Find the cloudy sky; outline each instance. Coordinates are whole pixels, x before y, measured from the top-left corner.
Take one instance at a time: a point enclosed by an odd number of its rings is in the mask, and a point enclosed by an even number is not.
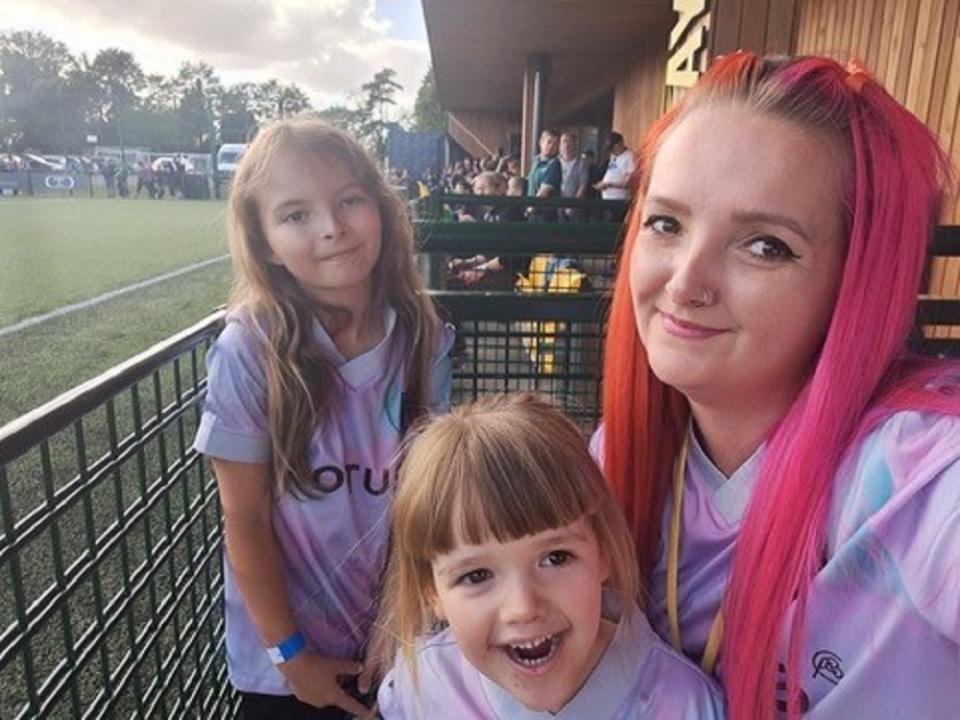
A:
[[[172,74],[183,60],[203,60],[216,68],[225,83],[276,78],[284,82],[297,82],[310,96],[316,108],[343,101],[385,65],[394,68],[404,89],[399,101],[410,109],[429,59],[420,0],[1,0],[0,5],[0,31],[38,29],[65,43],[73,52],[93,54],[105,47],[119,47],[133,52],[146,72]]]

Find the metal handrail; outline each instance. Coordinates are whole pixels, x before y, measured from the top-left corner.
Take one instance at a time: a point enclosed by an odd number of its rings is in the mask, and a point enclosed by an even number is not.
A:
[[[143,379],[162,366],[214,334],[222,324],[227,311],[218,310],[190,327],[61,395],[1,427],[0,432],[0,466],[17,458],[44,438],[49,437],[66,428],[78,419],[103,404],[106,400]]]

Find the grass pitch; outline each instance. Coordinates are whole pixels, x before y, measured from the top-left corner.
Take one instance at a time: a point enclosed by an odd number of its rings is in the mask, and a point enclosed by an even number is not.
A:
[[[0,327],[226,253],[223,202],[98,199],[17,199],[0,199]],[[229,284],[229,261],[224,261],[0,337],[0,426],[194,323],[225,302]]]
[[[114,290],[139,281],[226,253],[224,203],[209,201],[175,201],[68,198],[54,199],[15,198],[0,200],[0,327]]]

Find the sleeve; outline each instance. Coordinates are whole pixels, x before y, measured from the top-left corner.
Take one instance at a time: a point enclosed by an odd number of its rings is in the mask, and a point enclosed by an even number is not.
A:
[[[452,356],[455,334],[453,326],[449,324],[442,324],[438,334],[437,351],[432,360],[430,375],[430,387],[431,399],[429,411],[434,415],[441,414],[449,410],[451,401],[452,383],[452,369],[453,365]]]
[[[237,320],[229,323],[206,355],[207,392],[201,419],[194,442],[194,449],[208,456],[237,462],[258,463],[269,461],[271,450],[267,412],[266,380],[261,358],[256,351],[257,343],[251,331]]]
[[[628,180],[629,178],[635,170],[635,156],[631,150],[626,151],[623,166],[624,180]]]
[[[956,460],[929,485],[925,494],[903,510],[905,516],[896,523],[902,534],[903,545],[894,537],[883,539],[889,550],[894,551],[897,545],[904,549],[896,553],[898,569],[906,590],[918,612],[936,628],[937,632],[955,643],[960,643],[960,460]],[[960,435],[955,440],[960,447]]]
[[[895,415],[880,434],[883,463],[862,463],[857,506],[876,509],[869,522],[871,532],[882,544],[895,565],[890,571],[898,578],[916,611],[941,635],[960,643],[960,418],[926,413],[908,412]]]

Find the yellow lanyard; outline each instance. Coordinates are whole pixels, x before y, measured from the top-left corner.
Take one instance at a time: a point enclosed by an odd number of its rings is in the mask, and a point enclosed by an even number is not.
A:
[[[678,458],[673,480],[673,503],[669,529],[667,565],[667,608],[671,643],[679,651],[683,653],[678,612],[678,588],[679,556],[685,474],[689,445],[689,438],[692,428],[688,428]],[[711,675],[715,667],[723,633],[723,616],[721,608],[717,613],[711,626],[705,650],[701,662],[701,668],[706,675]]]

